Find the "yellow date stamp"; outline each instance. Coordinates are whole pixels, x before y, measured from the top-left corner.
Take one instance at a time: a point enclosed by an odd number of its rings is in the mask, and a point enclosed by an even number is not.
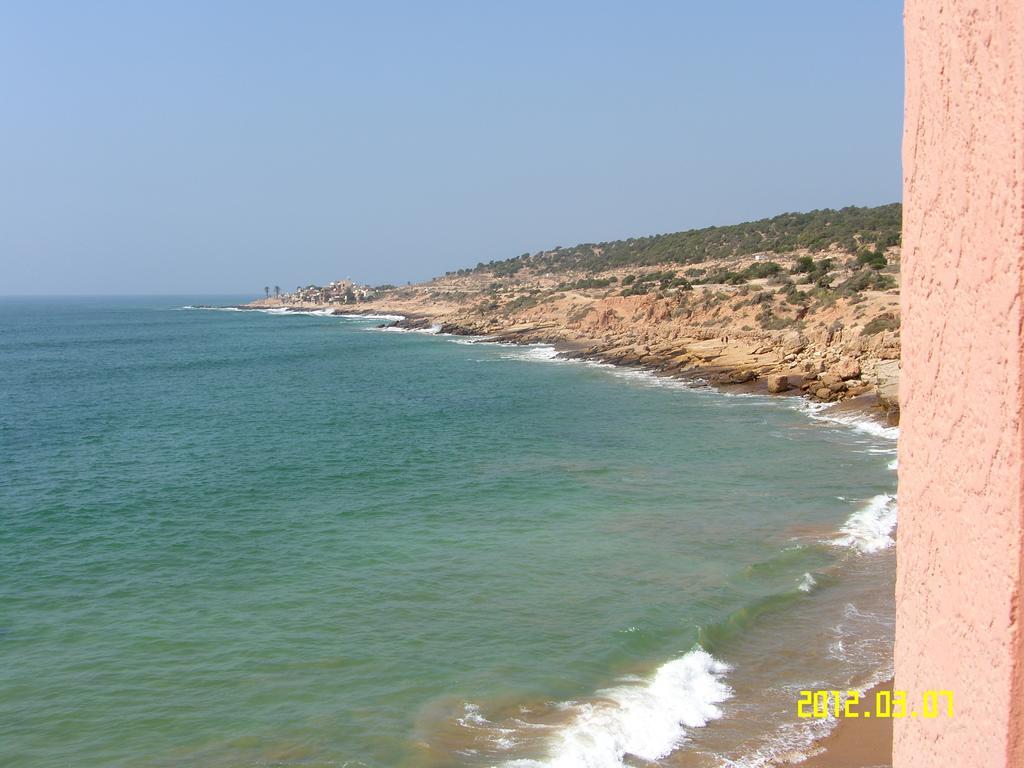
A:
[[[940,717],[952,718],[954,713],[953,690],[928,690],[918,697],[909,696],[905,690],[880,690],[862,699],[862,693],[856,690],[801,690],[797,705],[797,717],[802,718],[887,718],[891,719],[908,718],[934,719]]]

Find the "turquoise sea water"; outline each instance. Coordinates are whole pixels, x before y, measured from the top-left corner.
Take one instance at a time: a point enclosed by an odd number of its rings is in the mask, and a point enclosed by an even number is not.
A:
[[[813,729],[792,717],[793,690],[813,682],[862,686],[887,669],[891,634],[893,435],[808,416],[794,399],[731,397],[614,369],[551,360],[547,348],[465,343],[466,339],[375,330],[380,320],[180,309],[200,299],[181,298],[0,301],[0,766],[205,766],[722,765],[726,759],[748,764],[806,746]]]

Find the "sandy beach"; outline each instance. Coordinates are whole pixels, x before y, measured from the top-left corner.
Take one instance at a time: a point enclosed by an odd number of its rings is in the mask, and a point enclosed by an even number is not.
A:
[[[834,730],[818,744],[824,750],[799,764],[804,768],[887,768],[892,765],[893,721],[888,718],[876,718],[870,719],[861,717],[854,719],[841,719]],[[863,697],[858,712],[864,711],[864,702],[873,702],[875,694],[880,691],[892,689],[892,679],[869,690]]]

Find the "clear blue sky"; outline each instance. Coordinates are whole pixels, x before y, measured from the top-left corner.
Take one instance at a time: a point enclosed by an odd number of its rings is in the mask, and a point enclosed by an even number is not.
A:
[[[895,0],[856,2],[514,2],[51,2],[23,0],[0,6],[0,293],[260,293],[265,284],[286,288],[348,276],[370,283],[416,281],[447,270],[544,248],[742,221],[790,211],[899,200],[902,105],[902,4]]]

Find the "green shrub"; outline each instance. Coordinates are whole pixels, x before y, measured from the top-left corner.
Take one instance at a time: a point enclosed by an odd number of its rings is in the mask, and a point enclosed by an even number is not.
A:
[[[770,307],[765,307],[758,315],[756,319],[762,328],[766,330],[781,330],[790,326],[796,321],[792,318],[789,318],[776,316]]]
[[[808,294],[799,290],[793,285],[790,290],[786,293],[785,297],[786,303],[797,305],[803,305],[807,303],[808,299]]]
[[[903,207],[895,203],[872,208],[856,207],[817,210],[804,213],[786,213],[770,218],[733,225],[707,228],[600,243],[586,243],[564,248],[559,247],[531,255],[524,254],[509,260],[477,264],[478,270],[510,275],[526,266],[540,274],[549,274],[573,268],[594,272],[625,265],[692,264],[712,259],[738,258],[759,253],[791,253],[800,249],[823,250],[835,244],[852,254],[861,244],[872,243],[880,250],[899,244]]]
[[[571,287],[578,290],[598,288],[603,288],[609,286],[613,279],[585,278],[575,282]]]
[[[880,273],[873,268],[862,268],[837,287],[837,292],[846,296],[852,296],[866,290],[886,290],[895,287],[895,282],[890,276]]]
[[[743,272],[744,276],[749,279],[756,279],[770,277],[779,273],[782,269],[781,265],[772,261],[766,261],[762,262],[756,262],[748,266]]]
[[[900,326],[899,318],[893,313],[886,312],[877,316],[866,324],[861,332],[860,336],[870,336],[885,331],[897,330]]]
[[[886,266],[888,262],[884,254],[880,251],[876,250],[862,249],[857,256],[857,263],[861,265],[867,265],[876,270],[880,270]]]
[[[814,262],[813,257],[804,255],[798,258],[795,265],[791,270],[791,274],[796,274],[809,273],[814,271]]]

